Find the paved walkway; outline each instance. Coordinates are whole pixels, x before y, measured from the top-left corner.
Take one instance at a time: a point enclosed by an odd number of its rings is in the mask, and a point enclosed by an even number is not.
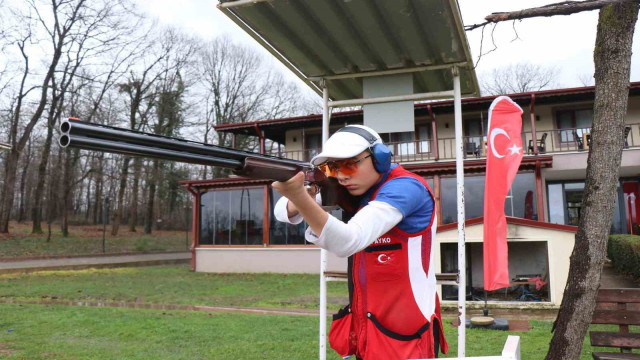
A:
[[[90,268],[128,267],[129,266],[145,266],[169,264],[186,263],[190,261],[191,257],[191,252],[182,252],[178,253],[163,253],[145,254],[125,255],[103,256],[74,257],[66,258],[42,259],[7,262],[0,262],[0,274],[4,273],[29,272],[47,270],[79,269]]]
[[[602,271],[601,280],[601,288],[636,288],[640,287],[640,284],[634,282],[631,277],[626,276],[616,273],[614,268],[609,264],[605,264]]]

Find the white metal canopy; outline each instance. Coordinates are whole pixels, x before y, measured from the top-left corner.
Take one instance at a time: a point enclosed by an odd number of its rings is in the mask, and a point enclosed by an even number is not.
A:
[[[218,7],[230,18],[315,91],[323,96],[323,144],[328,140],[329,132],[330,108],[400,101],[415,101],[454,97],[458,223],[458,271],[458,312],[461,325],[465,323],[466,270],[463,151],[462,132],[461,97],[479,95],[478,84],[461,18],[457,0],[220,0]],[[363,99],[362,77],[380,76],[412,72],[414,94]],[[319,359],[326,359],[326,250],[321,251]],[[465,357],[465,325],[458,326],[458,357]]]
[[[451,90],[452,77],[450,69],[454,65],[460,68],[461,92],[463,96],[479,95],[478,85],[458,6],[456,0],[220,0],[219,8],[320,95],[322,91],[321,79],[325,79],[331,100],[345,100],[363,98],[361,77],[410,72],[414,74],[414,93],[441,92]]]

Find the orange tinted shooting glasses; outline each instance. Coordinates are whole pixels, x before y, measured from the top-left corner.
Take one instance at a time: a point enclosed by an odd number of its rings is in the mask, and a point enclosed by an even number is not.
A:
[[[368,158],[372,156],[370,154],[366,156],[359,159],[351,159],[332,161],[328,161],[318,166],[320,170],[324,172],[326,176],[333,177],[337,177],[338,171],[348,176],[354,175],[357,172],[359,163]]]

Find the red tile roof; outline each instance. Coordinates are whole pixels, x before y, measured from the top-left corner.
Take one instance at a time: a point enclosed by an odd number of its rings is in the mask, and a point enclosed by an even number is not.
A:
[[[320,126],[322,119],[322,114],[311,114],[309,115],[277,119],[272,119],[229,124],[223,124],[213,127],[217,131],[226,131],[239,134],[256,135],[255,130],[256,126],[265,132],[265,137],[281,142],[285,139],[283,129],[301,128],[303,123],[309,126]],[[529,104],[533,95],[537,104],[552,102],[593,100],[595,93],[595,86],[545,90],[510,94],[506,94],[517,102]],[[453,100],[442,100],[416,104],[415,109],[417,114],[426,113],[428,105],[437,112],[444,113],[453,112]],[[338,112],[331,114],[331,124],[362,122],[362,110],[354,110],[352,111]],[[498,96],[485,96],[481,97],[467,98],[462,99],[463,110],[478,110],[474,107],[486,107]],[[630,82],[630,92],[634,95],[640,95],[640,82]]]
[[[576,233],[578,229],[577,226],[558,224],[551,223],[538,221],[527,219],[512,217],[506,217],[507,223],[508,224],[520,225],[525,226],[541,228],[547,229],[564,231]],[[438,225],[437,232],[440,232],[457,229],[458,222],[448,224],[439,226]],[[469,226],[479,224],[483,224],[484,219],[485,218],[481,217],[465,220],[465,226]]]

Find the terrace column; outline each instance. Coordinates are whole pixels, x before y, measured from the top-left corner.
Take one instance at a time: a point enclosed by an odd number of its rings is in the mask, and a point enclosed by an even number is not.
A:
[[[432,126],[432,131],[434,158],[435,161],[438,161],[439,159],[438,143],[437,128],[435,116],[432,110],[432,109],[431,105],[427,105],[427,107],[429,114],[431,118]]]
[[[257,123],[253,125],[259,138],[260,150],[260,154],[265,154],[265,140],[264,135],[260,129]]]
[[[535,94],[531,94],[530,115],[532,134],[532,140],[534,155],[538,155],[539,152],[537,144],[537,138],[535,120]]]

